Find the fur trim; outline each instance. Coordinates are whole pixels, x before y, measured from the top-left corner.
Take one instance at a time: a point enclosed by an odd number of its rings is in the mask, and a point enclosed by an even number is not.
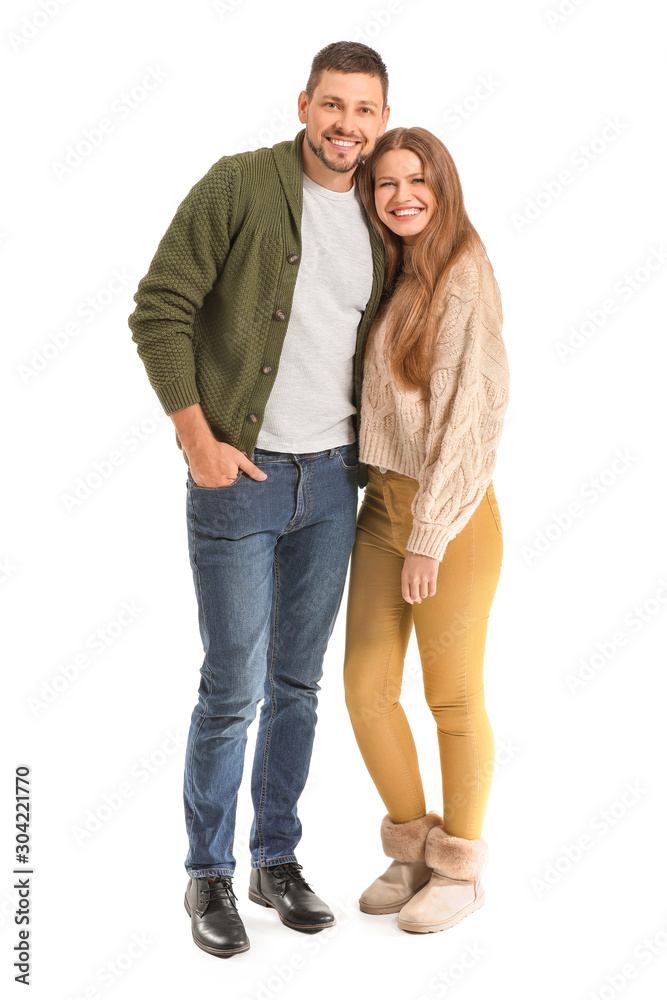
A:
[[[429,831],[437,826],[442,826],[442,818],[434,812],[429,812],[427,815],[404,823],[394,823],[388,814],[383,818],[381,826],[381,837],[384,853],[392,859],[402,862],[424,861],[426,839]]]
[[[471,881],[476,880],[487,865],[488,859],[488,844],[483,838],[467,839],[448,835],[442,826],[430,830],[425,847],[425,859],[427,865],[441,874],[453,879]]]

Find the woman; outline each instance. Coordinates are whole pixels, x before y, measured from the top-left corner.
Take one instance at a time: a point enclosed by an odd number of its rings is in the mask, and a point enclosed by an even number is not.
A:
[[[501,521],[491,479],[508,399],[509,373],[503,340],[500,293],[483,243],[466,214],[458,172],[445,146],[427,130],[418,127],[393,129],[378,140],[358,179],[360,196],[386,247],[385,294],[365,347],[358,458],[369,465],[369,478],[358,515],[356,540],[351,559],[346,628],[345,675],[346,702],[361,753],[388,812],[381,824],[382,845],[393,864],[361,895],[360,908],[366,913],[398,913],[398,927],[424,933],[448,928],[484,904],[480,875],[487,862],[488,847],[481,834],[494,760],[494,740],[484,703],[482,671],[488,616],[500,574],[503,546]],[[399,700],[404,659],[413,625],[416,632],[427,702],[436,721],[443,788],[443,816],[427,811],[413,738]]]

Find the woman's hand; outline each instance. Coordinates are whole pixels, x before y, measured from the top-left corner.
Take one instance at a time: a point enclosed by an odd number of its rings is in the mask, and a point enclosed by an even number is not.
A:
[[[408,551],[405,558],[401,576],[402,594],[405,601],[411,604],[416,603],[421,603],[421,599],[436,595],[436,585],[439,563],[437,559]]]

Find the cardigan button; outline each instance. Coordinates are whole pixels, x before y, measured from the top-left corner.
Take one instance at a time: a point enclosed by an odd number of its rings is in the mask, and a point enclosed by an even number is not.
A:
[[[264,364],[261,369],[264,374],[271,374],[273,371],[273,365],[269,364]]]
[[[284,321],[287,317],[286,313],[282,309],[278,309],[274,314],[274,318],[279,321]]]
[[[383,474],[387,472],[387,468],[379,466],[379,472]]]
[[[290,253],[287,257],[287,259],[288,263],[293,264],[297,263],[299,260],[299,254],[297,253]]]
[[[252,412],[247,415],[247,420],[252,423],[253,423],[257,422],[258,418],[257,414],[253,412]]]

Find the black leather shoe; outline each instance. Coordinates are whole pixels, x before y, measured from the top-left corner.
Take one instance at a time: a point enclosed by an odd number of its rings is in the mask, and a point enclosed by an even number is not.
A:
[[[250,945],[244,926],[235,904],[236,897],[233,891],[231,877],[223,876],[211,882],[205,877],[193,878],[189,880],[184,899],[185,909],[191,917],[192,936],[196,945],[203,950],[218,957],[225,958],[248,950]]]
[[[260,905],[276,909],[282,922],[291,928],[309,933],[316,933],[335,924],[335,918],[331,910],[314,892],[305,880],[301,873],[302,866],[294,862],[274,866],[251,869],[249,898]]]

